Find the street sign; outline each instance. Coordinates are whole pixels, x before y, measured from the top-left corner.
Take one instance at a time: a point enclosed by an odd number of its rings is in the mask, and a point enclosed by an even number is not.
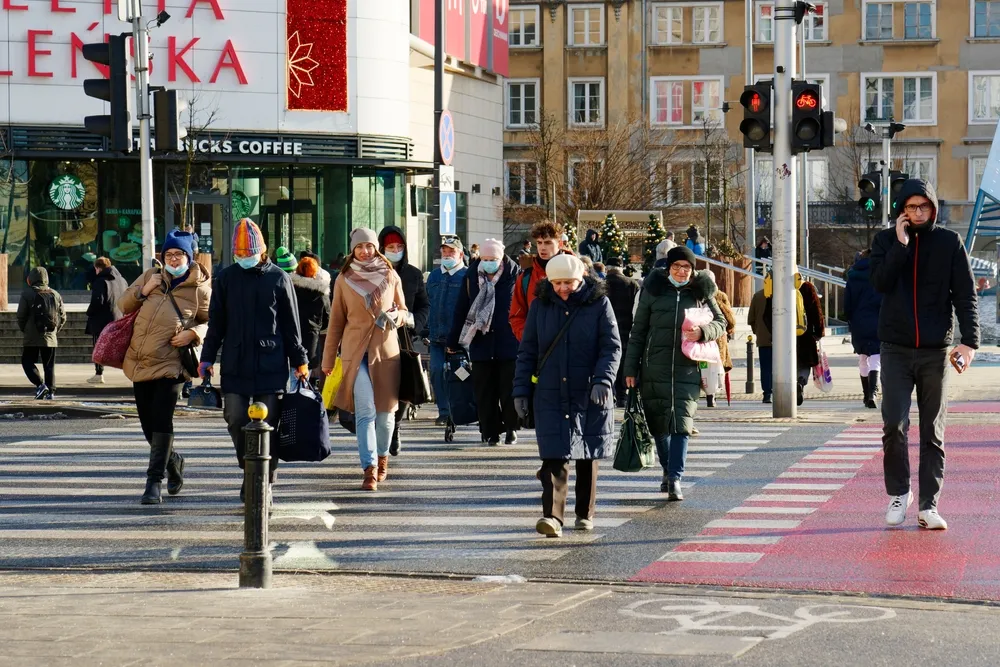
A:
[[[457,198],[455,192],[446,192],[442,191],[439,195],[439,231],[441,235],[453,235],[457,233]]]
[[[453,118],[448,110],[444,110],[442,113],[439,126],[439,144],[442,161],[444,165],[451,165],[455,151],[455,128]]]
[[[439,168],[439,190],[442,192],[454,192],[454,167],[446,165],[441,165]]]

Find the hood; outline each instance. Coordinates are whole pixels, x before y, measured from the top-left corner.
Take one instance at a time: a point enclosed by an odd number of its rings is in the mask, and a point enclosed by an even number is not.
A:
[[[933,214],[929,222],[926,226],[919,228],[913,227],[914,231],[918,231],[922,229],[930,229],[935,226],[940,208],[938,199],[934,187],[929,183],[920,179],[909,179],[904,182],[899,193],[893,202],[894,211],[894,215],[890,217],[890,223],[895,224],[894,218],[903,212],[903,208],[907,200],[911,197],[917,195],[926,197],[931,203],[934,208]]]
[[[583,288],[569,297],[569,303],[587,305],[595,302],[606,295],[607,287],[605,283],[589,275],[585,275]],[[563,303],[562,299],[555,293],[549,281],[546,279],[539,282],[536,287],[536,298],[546,304]]]
[[[585,240],[588,244],[596,243],[597,238],[597,234],[596,230],[592,229],[588,229],[586,233]]]
[[[849,270],[847,276],[848,280],[858,280],[867,282],[869,280],[870,272],[870,258],[867,257],[858,259],[855,263]]]
[[[331,277],[329,273],[320,268],[316,275],[312,277],[306,277],[296,273],[290,274],[293,285],[296,289],[301,289],[316,292],[325,295],[330,295],[330,287]]]
[[[100,279],[110,281],[114,281],[122,277],[118,269],[114,266],[111,266],[103,270],[94,274],[94,279]]]
[[[398,264],[403,265],[408,264],[408,253],[407,238],[405,232],[399,227],[394,225],[390,225],[383,228],[378,234],[379,248],[379,252],[384,254],[385,245],[384,240],[387,235],[394,232],[400,236],[403,240],[404,246],[403,258]]]
[[[29,272],[28,278],[32,287],[48,287],[48,270],[41,266],[37,266]]]
[[[681,288],[691,290],[697,300],[706,300],[715,296],[718,291],[717,284],[709,277],[707,269],[695,272],[688,284]],[[652,271],[643,282],[643,289],[647,290],[654,296],[658,297],[670,290],[676,289],[669,280],[669,275],[667,269],[657,268]]]

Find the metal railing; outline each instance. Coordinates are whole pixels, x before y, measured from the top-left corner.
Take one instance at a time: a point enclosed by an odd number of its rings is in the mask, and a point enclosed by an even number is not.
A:
[[[808,207],[810,226],[852,226],[867,227],[873,224],[865,219],[863,211],[859,207],[857,201],[838,201],[836,202],[811,202]],[[770,225],[772,221],[773,204],[769,202],[758,202],[756,208],[758,221],[763,220],[765,225]],[[877,227],[881,228],[880,223],[874,223]]]

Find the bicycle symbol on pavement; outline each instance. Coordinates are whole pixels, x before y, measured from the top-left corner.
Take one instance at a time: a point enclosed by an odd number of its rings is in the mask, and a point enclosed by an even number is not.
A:
[[[892,619],[896,617],[896,611],[887,608],[855,605],[821,604],[804,606],[797,609],[790,616],[769,612],[756,605],[732,604],[721,604],[714,600],[674,596],[636,602],[620,610],[620,614],[640,618],[670,619],[678,624],[674,629],[656,633],[666,635],[693,634],[724,634],[739,633],[746,637],[767,640],[784,639],[794,633],[819,623],[866,623]]]

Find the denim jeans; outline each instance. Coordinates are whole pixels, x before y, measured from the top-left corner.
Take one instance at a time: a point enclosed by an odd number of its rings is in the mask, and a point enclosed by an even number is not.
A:
[[[445,375],[446,351],[444,343],[432,343],[430,345],[430,369],[431,381],[438,410],[438,418],[443,419],[450,417],[449,396],[448,392],[449,386]]]
[[[655,441],[658,457],[665,474],[670,480],[679,481],[683,475],[689,438],[688,434],[667,434],[655,437]]]
[[[759,347],[758,350],[760,374],[760,382],[763,393],[769,395],[772,393],[773,374],[773,351],[771,347]]]
[[[374,389],[369,372],[368,360],[366,356],[361,363],[354,385],[354,397],[356,426],[358,446],[362,469],[376,465],[376,456],[388,456],[390,441],[393,429],[393,412],[376,412]]]

